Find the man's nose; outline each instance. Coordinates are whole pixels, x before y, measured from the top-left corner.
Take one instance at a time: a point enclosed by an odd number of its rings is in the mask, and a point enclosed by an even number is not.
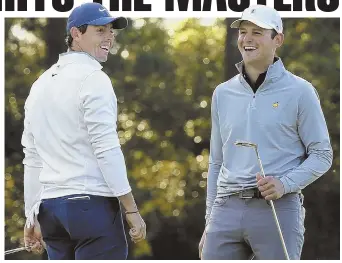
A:
[[[108,34],[107,36],[107,40],[111,41],[112,39],[113,41],[114,35],[115,34],[110,33],[112,34]]]
[[[108,30],[106,35],[106,39],[109,40],[113,39],[114,35],[114,32],[112,30]]]
[[[248,33],[247,32],[244,36],[243,40],[245,41],[243,42],[251,42],[252,40],[252,34]]]

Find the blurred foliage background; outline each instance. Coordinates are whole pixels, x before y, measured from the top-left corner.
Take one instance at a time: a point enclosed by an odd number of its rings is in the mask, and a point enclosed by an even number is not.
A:
[[[104,65],[104,71],[111,77],[118,100],[118,127],[120,139],[128,168],[128,173],[135,197],[147,224],[148,236],[146,242],[135,245],[130,243],[129,259],[198,259],[198,244],[204,228],[204,218],[210,130],[210,107],[213,90],[220,83],[237,74],[234,64],[241,60],[236,45],[236,31],[229,28],[232,18],[214,20],[208,24],[199,19],[179,19],[175,21],[168,19],[131,19],[129,28],[118,33],[111,57]],[[284,19],[285,35],[285,44],[278,52],[288,70],[312,82],[319,92],[322,106],[328,125],[334,152],[334,162],[329,172],[304,190],[305,200],[304,204],[307,210],[305,242],[301,259],[339,259],[340,187],[339,137],[340,131],[340,73],[340,19],[308,19]],[[59,53],[64,53],[65,19],[47,19],[7,18],[5,22],[5,250],[19,246],[22,239],[24,222],[23,201],[23,154],[20,142],[23,126],[23,106],[32,84],[41,73],[57,61]],[[38,256],[23,251],[5,258],[10,259],[46,259],[46,254]]]

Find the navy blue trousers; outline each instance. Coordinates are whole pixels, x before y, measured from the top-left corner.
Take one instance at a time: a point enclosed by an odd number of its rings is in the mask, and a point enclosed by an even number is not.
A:
[[[40,224],[43,238],[47,246],[48,258],[52,260],[104,260],[115,259],[120,260],[127,259],[128,249],[118,198],[112,198],[88,195],[71,195],[58,198],[46,199],[42,200],[39,211],[38,220]]]

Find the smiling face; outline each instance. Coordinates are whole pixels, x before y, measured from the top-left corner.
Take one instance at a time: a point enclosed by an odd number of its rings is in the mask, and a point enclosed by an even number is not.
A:
[[[100,62],[104,62],[107,61],[109,50],[112,46],[114,41],[114,31],[111,24],[106,24],[108,25],[98,26],[88,25],[86,32],[82,34],[75,26],[71,30],[71,34],[73,38],[73,50],[78,51],[82,51],[87,53],[94,57],[94,58]]]
[[[272,40],[272,30],[268,29],[264,29],[248,21],[243,21],[240,25],[239,29],[238,44],[238,48],[242,56],[245,65],[258,65],[263,66],[272,64],[275,54],[276,49],[282,45],[283,41],[283,34],[277,34]]]

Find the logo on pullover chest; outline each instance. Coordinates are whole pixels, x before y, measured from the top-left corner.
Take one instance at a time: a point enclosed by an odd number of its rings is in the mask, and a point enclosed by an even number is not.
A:
[[[273,108],[277,108],[279,105],[279,103],[278,102],[274,102],[272,105]]]

